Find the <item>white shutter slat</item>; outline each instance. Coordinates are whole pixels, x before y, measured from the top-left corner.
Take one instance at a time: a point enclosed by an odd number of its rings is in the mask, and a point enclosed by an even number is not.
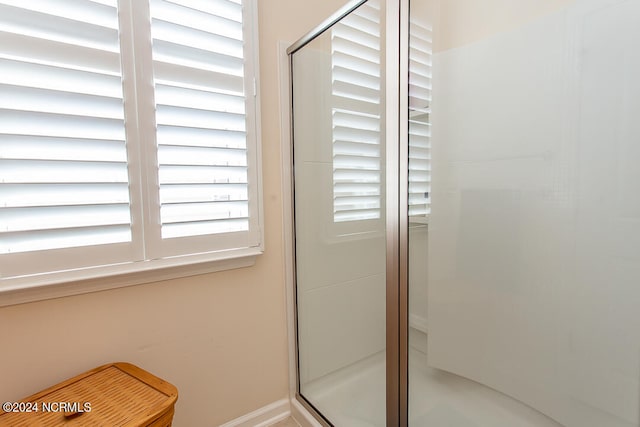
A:
[[[347,49],[342,49],[334,48],[332,54],[332,62],[334,67],[341,67],[347,70],[356,70],[360,72],[371,76],[380,77],[380,71],[379,64],[377,64],[373,61],[370,61],[363,57],[357,57],[344,53]]]
[[[246,148],[246,136],[245,132],[208,129],[189,128],[176,126],[158,125],[157,134],[157,140],[159,145],[183,145],[205,147],[228,148]]]
[[[334,169],[334,184],[346,183],[350,184],[357,183],[380,183],[381,181],[380,172],[376,170],[364,170],[353,168],[348,169]]]
[[[157,83],[175,84],[180,83],[192,88],[204,88],[211,91],[218,91],[222,93],[235,94],[244,94],[244,84],[242,76],[227,74],[204,69],[200,69],[173,63],[162,60],[154,60],[154,76]]]
[[[69,68],[91,71],[100,71],[105,73],[120,74],[120,64],[118,52],[59,42],[49,39],[36,38],[19,34],[10,33],[5,31],[0,31],[1,57],[9,59],[20,59],[37,58],[37,62],[51,65],[60,64],[67,64]]]
[[[410,173],[415,172],[420,172],[421,175],[427,176],[430,171],[430,161],[421,159],[411,158],[409,162],[409,169]]]
[[[204,90],[196,90],[188,88],[157,84],[155,93],[156,103],[159,105],[168,105],[182,107],[195,108],[205,110],[243,114],[245,113],[244,96],[232,95],[213,92],[209,92]]]
[[[410,157],[414,157],[414,153],[418,158],[425,158],[430,159],[430,145],[429,138],[425,137],[418,137],[414,135],[410,135],[410,139],[411,143],[410,150],[409,148]]]
[[[248,205],[245,99],[244,70],[244,44],[242,26],[242,5],[228,0],[203,1],[195,0],[165,1],[153,0],[151,6],[154,76],[157,90],[156,111],[160,197],[161,234],[163,239],[248,230],[249,203]]]
[[[242,76],[243,70],[243,64],[242,59],[219,51],[215,52],[185,45],[162,40],[154,40],[155,60],[175,64],[206,71],[211,71],[234,76]]]
[[[337,24],[333,27],[332,38],[334,42],[332,46],[332,51],[341,51],[356,56],[361,56],[370,59],[373,63],[378,55],[374,52],[379,52],[380,46],[379,35],[369,33],[362,31],[355,27],[350,27],[345,21]],[[357,55],[358,51],[362,55]]]
[[[353,14],[347,15],[341,22],[342,25],[336,28],[335,34],[342,35],[345,27],[354,32],[363,32],[371,35],[378,39],[380,33],[379,22],[376,21],[377,17],[376,15],[372,15],[366,16],[366,12],[367,6],[363,6],[361,10]],[[376,39],[374,42],[378,42]]]
[[[350,82],[353,86],[367,88],[379,92],[380,90],[380,77],[376,75],[372,75],[364,72],[361,68],[355,69],[350,69],[340,66],[334,65],[333,70],[333,77],[334,81]]]
[[[353,57],[356,60],[364,60],[374,64],[380,60],[380,54],[379,47],[372,43],[372,47],[347,38],[343,38],[339,36],[332,37],[332,54],[342,53],[344,55]],[[339,22],[334,28],[341,24]]]
[[[239,232],[247,230],[249,226],[249,219],[231,219],[227,220],[207,221],[169,224],[163,224],[163,238],[177,238],[187,236],[192,236],[216,234]]]
[[[375,157],[370,157],[359,155],[348,156],[344,155],[334,155],[334,169],[348,169],[367,170],[380,171],[380,162],[379,158]]]
[[[84,116],[89,115],[96,118],[106,118],[123,120],[122,99],[60,91],[46,89],[23,87],[11,85],[0,84],[0,109],[11,109],[15,110]]]
[[[106,27],[114,28],[118,29],[117,13],[116,9],[117,5],[117,0],[68,0],[55,2],[50,0],[0,0],[0,4],[14,6],[29,11],[64,17],[80,22],[84,22]]]
[[[358,99],[352,94],[346,94],[343,96],[335,90],[333,96],[333,103],[337,110],[338,109],[352,111],[358,111],[367,114],[374,115],[380,112],[380,100],[376,99],[364,100],[366,99]]]
[[[425,40],[417,38],[412,35],[413,42],[410,42],[410,64],[415,63],[420,65],[418,69],[422,67],[429,68],[426,75],[430,75],[430,69],[432,66],[431,43]]]
[[[409,90],[413,91],[412,92],[412,96],[409,97],[409,106],[412,110],[417,111],[424,108],[424,104],[430,103],[431,95],[431,90],[425,90],[417,88],[414,88]]]
[[[362,195],[366,196],[379,195],[381,194],[381,188],[379,184],[373,183],[358,183],[352,182],[350,183],[337,183],[335,186],[335,190],[334,194],[344,196],[353,196]]]
[[[420,137],[427,138],[431,136],[430,124],[425,122],[410,121],[409,126],[409,135],[417,137],[420,139]]]
[[[375,49],[379,49],[380,43],[380,10],[371,6],[371,4],[364,4],[352,13],[345,17],[336,25],[332,29],[332,37],[337,37],[344,40],[351,40],[362,45],[371,47]]]
[[[69,138],[116,140],[124,141],[124,120],[109,119],[87,116],[55,114],[36,112],[29,112],[5,109],[0,109],[0,133],[7,134],[46,136]]]
[[[88,246],[115,244],[130,241],[131,239],[131,229],[129,225],[109,225],[111,226],[91,227],[84,227],[76,229],[52,230],[40,230],[33,232],[9,233],[2,233],[0,240],[0,253],[6,254],[57,249],[64,248],[78,248]]]
[[[358,197],[356,198],[341,198],[335,206],[334,209],[334,215],[341,220],[358,220],[375,219],[379,217],[380,203],[380,197]]]
[[[205,1],[197,2],[181,1],[182,5],[165,1],[153,0],[154,18],[160,21],[172,22],[181,26],[203,31],[237,40],[242,41],[242,34],[241,27],[237,25],[241,20],[241,8],[226,1]]]
[[[0,13],[3,17],[0,28],[9,32],[60,42],[106,50],[117,51],[118,43],[118,31],[117,20],[106,23],[108,27],[92,24],[78,19],[74,19],[56,14],[46,13],[0,4]]]
[[[341,155],[354,156],[360,156],[376,158],[380,159],[380,148],[378,145],[370,144],[364,144],[357,142],[336,140],[334,146],[334,155],[337,156]]]
[[[176,17],[167,17],[168,20],[156,19],[152,22],[154,29],[154,42],[160,41],[167,42],[183,47],[192,47],[211,54],[228,56],[236,59],[242,62],[243,56],[243,43],[241,38],[234,38],[219,34],[213,22],[210,23],[208,28],[195,28],[190,20],[183,23],[173,19]],[[176,51],[177,58],[183,56],[182,52]],[[232,25],[237,30],[242,29],[236,25]],[[215,16],[207,19],[215,20]]]
[[[195,10],[200,11],[212,16],[218,16],[238,23],[242,23],[242,7],[239,1],[225,0],[181,0],[177,1],[169,0],[165,2],[190,8]],[[156,6],[162,3],[160,0],[153,0],[154,11]]]
[[[333,125],[336,127],[350,127],[355,129],[359,129],[378,132],[380,128],[379,117],[374,115],[369,115],[354,111],[345,111],[337,109],[334,109],[333,114]]]
[[[119,75],[111,74],[102,74],[94,72],[77,70],[32,62],[0,58],[0,69],[2,69],[2,82],[9,85],[54,90],[64,92],[74,92],[80,94],[95,95],[115,98],[122,96],[122,83]]]
[[[105,183],[56,184],[49,184],[37,183],[35,184],[4,184],[0,186],[0,193],[1,207],[24,207],[47,206],[85,205],[116,204],[123,204],[128,203],[128,183]]]
[[[336,126],[334,129],[334,141],[346,141],[355,142],[363,144],[370,144],[379,145],[380,141],[380,133],[377,131],[373,131],[360,129],[356,129],[351,127]]]
[[[7,135],[0,134],[0,158],[19,160],[52,160],[93,161],[126,162],[125,141],[117,141],[82,139],[48,137],[24,135]]]
[[[347,197],[342,197],[337,200],[335,204],[335,208],[337,212],[344,211],[359,209],[380,209],[380,198],[376,196],[349,196]]]
[[[196,147],[172,146],[160,146],[158,152],[158,159],[161,164],[166,165],[220,166],[235,166],[246,167],[247,165],[245,150],[237,149],[224,149]]]
[[[244,114],[240,114],[196,109],[161,105],[157,105],[156,117],[158,125],[168,125],[206,129],[215,129],[245,132],[245,123]]]
[[[103,162],[50,161],[34,160],[6,160],[0,159],[0,183],[23,184],[52,183],[128,183],[127,164]]]
[[[410,183],[416,191],[417,192],[422,192],[429,191],[430,187],[430,183],[428,180],[422,181],[417,181],[413,180],[415,181],[410,181]]]
[[[429,160],[431,159],[430,149],[428,146],[428,139],[423,146],[417,143],[411,146],[409,150],[410,158]]]
[[[182,184],[164,185],[160,191],[160,199],[162,204],[181,203],[210,202],[239,201],[248,201],[248,194],[246,186],[243,182],[239,184]]]
[[[380,22],[380,14],[381,6],[379,1],[369,1],[361,5],[357,10],[357,15],[379,24]]]
[[[334,212],[334,221],[337,222],[358,221],[367,220],[374,220],[380,218],[380,209],[376,208],[376,209],[368,209],[349,210],[337,212]]]
[[[248,218],[248,206],[246,202],[240,201],[230,201],[226,202],[164,204],[162,207],[162,215],[165,223],[184,223],[202,221],[209,221]]]
[[[351,82],[339,81],[334,81],[333,86],[333,93],[335,97],[351,98],[352,101],[360,100],[366,103],[372,103],[378,105],[378,112],[379,110],[380,94],[379,90],[364,87]],[[358,105],[354,111],[361,111],[361,109]]]
[[[7,208],[0,210],[0,222],[3,232],[14,232],[48,230],[59,230],[67,228],[92,227],[129,224],[130,218],[128,204],[116,205],[72,206]]]
[[[411,92],[412,90],[411,97],[421,97],[425,100],[430,100],[432,91],[432,82],[430,77],[413,75],[412,72],[409,77],[410,84],[409,85]]]
[[[161,190],[163,185],[169,184],[247,184],[247,167],[220,167],[198,166],[188,165],[190,166],[164,166],[160,168],[159,175]]]

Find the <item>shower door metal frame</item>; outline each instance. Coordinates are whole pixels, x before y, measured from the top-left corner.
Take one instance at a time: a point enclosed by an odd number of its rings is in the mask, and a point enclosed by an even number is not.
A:
[[[398,46],[398,56],[397,61],[399,70],[397,79],[398,83],[396,96],[398,112],[397,127],[398,149],[398,175],[397,182],[399,193],[397,202],[399,238],[398,242],[399,274],[397,287],[398,291],[399,305],[397,314],[399,342],[398,354],[399,358],[399,392],[398,396],[400,408],[399,415],[399,427],[408,427],[409,369],[409,236],[409,63],[409,38],[410,34],[409,17],[409,0],[397,0],[396,8],[398,19],[395,28]]]
[[[386,427],[408,427],[408,421],[408,173],[409,169],[408,122],[408,32],[409,0],[382,0],[381,4],[384,9],[384,73],[385,115],[385,181],[386,291]],[[293,246],[293,269],[295,344],[296,400],[322,425],[328,427],[333,426],[300,392],[300,384],[296,270],[295,231],[294,126],[293,73],[293,54],[302,48],[368,0],[352,0],[326,20],[297,41],[287,49],[289,73],[290,172],[291,191],[293,199],[291,206]]]

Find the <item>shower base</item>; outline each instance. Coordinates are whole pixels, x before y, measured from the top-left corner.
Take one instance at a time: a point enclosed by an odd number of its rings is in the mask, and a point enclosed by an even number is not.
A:
[[[409,427],[562,427],[561,425],[523,403],[478,383],[450,373],[429,367],[427,363],[426,348],[426,335],[412,330],[412,343],[419,342],[409,353]],[[385,427],[385,353],[381,352],[362,361],[302,386],[302,394],[337,427]],[[418,345],[422,338],[424,345]]]

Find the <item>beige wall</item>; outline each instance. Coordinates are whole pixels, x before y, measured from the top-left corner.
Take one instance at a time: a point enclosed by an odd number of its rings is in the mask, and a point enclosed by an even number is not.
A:
[[[288,362],[283,269],[281,165],[277,56],[279,39],[292,42],[342,5],[341,1],[259,0],[260,50],[262,97],[263,160],[266,251],[254,267],[53,300],[0,308],[0,401],[18,399],[81,372],[110,361],[128,361],[136,364],[176,384],[180,393],[174,426],[216,426],[288,395]]]

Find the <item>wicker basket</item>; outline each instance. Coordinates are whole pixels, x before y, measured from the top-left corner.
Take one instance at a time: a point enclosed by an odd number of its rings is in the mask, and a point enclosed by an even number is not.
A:
[[[60,426],[77,427],[81,426],[120,427],[171,427],[178,392],[174,386],[129,363],[114,363],[102,366],[63,382],[22,400],[20,407],[13,407],[17,411],[31,410],[31,412],[8,412],[0,411],[0,426],[23,427],[49,427]]]

